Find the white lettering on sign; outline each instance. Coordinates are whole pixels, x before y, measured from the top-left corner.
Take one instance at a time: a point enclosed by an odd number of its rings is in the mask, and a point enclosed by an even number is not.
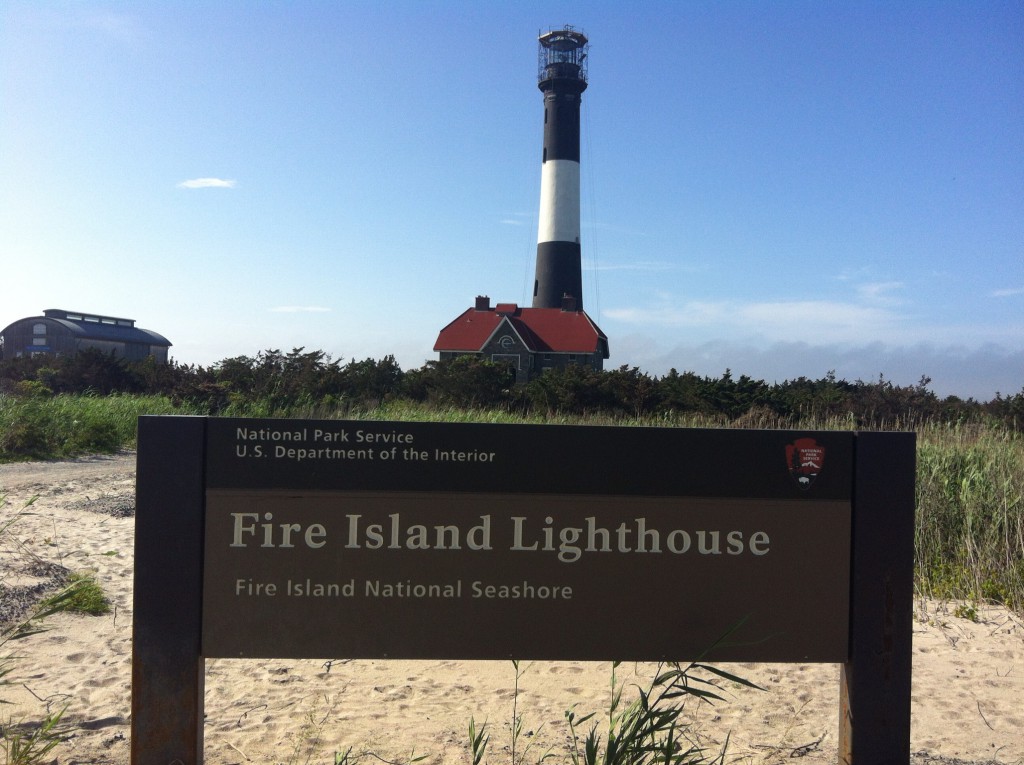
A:
[[[262,540],[260,548],[294,548],[293,537],[298,537],[307,548],[318,549],[325,545],[326,529],[322,524],[314,523],[304,528],[300,523],[284,523],[272,524],[273,514],[269,512],[265,513],[263,519],[264,523],[257,523],[260,519],[258,513],[245,513],[235,512],[231,514],[233,521],[233,531],[231,547],[247,547],[249,537],[259,536]]]
[[[609,527],[601,526],[594,516],[585,518],[583,526],[557,526],[553,516],[547,516],[539,527],[524,516],[512,516],[508,549],[513,552],[553,553],[561,563],[574,563],[587,553],[650,554],[668,553],[678,555],[693,553],[703,556],[764,556],[770,552],[771,541],[767,532],[760,530],[747,533],[742,530],[700,529],[690,530],[677,528],[666,531],[650,526],[647,518],[639,517]],[[400,513],[390,513],[384,523],[367,523],[362,514],[346,514],[344,549],[357,550],[453,550],[492,551],[495,536],[491,515],[480,515],[478,524],[465,528],[456,522],[428,525],[404,522]],[[285,549],[300,546],[318,550],[327,544],[327,528],[321,523],[274,522],[272,513],[235,512],[232,517],[232,548],[255,546],[273,549]]]

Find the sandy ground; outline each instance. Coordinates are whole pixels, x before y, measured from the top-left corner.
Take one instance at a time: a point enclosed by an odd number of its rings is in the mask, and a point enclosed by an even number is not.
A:
[[[68,736],[56,751],[57,763],[129,763],[133,548],[134,454],[63,462],[0,465],[0,493],[8,496],[0,515],[5,521],[35,497],[0,546],[0,580],[9,595],[47,582],[47,567],[24,568],[32,558],[75,571],[92,571],[114,605],[110,614],[98,617],[62,615],[49,620],[50,630],[19,642],[15,684],[2,690],[1,720],[38,720],[43,709],[67,705]],[[205,754],[207,763],[334,763],[336,751],[370,752],[391,761],[407,761],[411,751],[433,763],[469,763],[466,728],[471,717],[490,723],[490,763],[509,762],[516,675],[510,662],[348,661],[337,658],[317,661],[211,660],[206,663]],[[1000,608],[979,608],[977,622],[955,616],[955,605],[921,600],[915,617],[912,744],[913,763],[1024,763],[1024,621]],[[838,722],[838,666],[810,664],[722,666],[761,685],[765,690],[728,689],[726,703],[692,706],[693,735],[710,748],[719,748],[729,735],[729,763],[835,763]],[[536,763],[547,750],[563,751],[568,739],[563,712],[574,704],[580,713],[604,709],[609,697],[610,667],[602,663],[536,663],[523,667],[518,684],[518,711],[525,718],[516,759],[529,746],[524,763]],[[641,684],[651,678],[652,665],[620,666],[620,681]]]

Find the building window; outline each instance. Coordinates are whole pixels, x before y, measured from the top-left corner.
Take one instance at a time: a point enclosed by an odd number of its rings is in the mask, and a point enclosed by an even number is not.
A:
[[[42,323],[37,323],[33,325],[33,335],[46,335],[46,325]]]
[[[33,346],[44,346],[48,343],[45,337],[41,338],[33,338]]]
[[[570,363],[574,363],[578,360],[576,354],[570,354],[568,359]]]

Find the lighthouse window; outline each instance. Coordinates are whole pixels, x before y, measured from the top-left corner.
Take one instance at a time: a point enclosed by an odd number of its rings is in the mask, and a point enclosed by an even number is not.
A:
[[[549,109],[545,108],[544,113],[544,124],[547,124],[548,120],[548,110]]]

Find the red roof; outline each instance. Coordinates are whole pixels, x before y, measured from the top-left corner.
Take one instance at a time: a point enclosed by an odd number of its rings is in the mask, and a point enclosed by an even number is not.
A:
[[[496,308],[478,309],[470,308],[440,331],[434,347],[434,352],[447,351],[479,352],[502,322],[507,320],[531,350],[537,352],[589,353],[600,352],[607,359],[607,337],[584,311],[564,311],[558,308],[521,308],[514,304],[499,304]]]

